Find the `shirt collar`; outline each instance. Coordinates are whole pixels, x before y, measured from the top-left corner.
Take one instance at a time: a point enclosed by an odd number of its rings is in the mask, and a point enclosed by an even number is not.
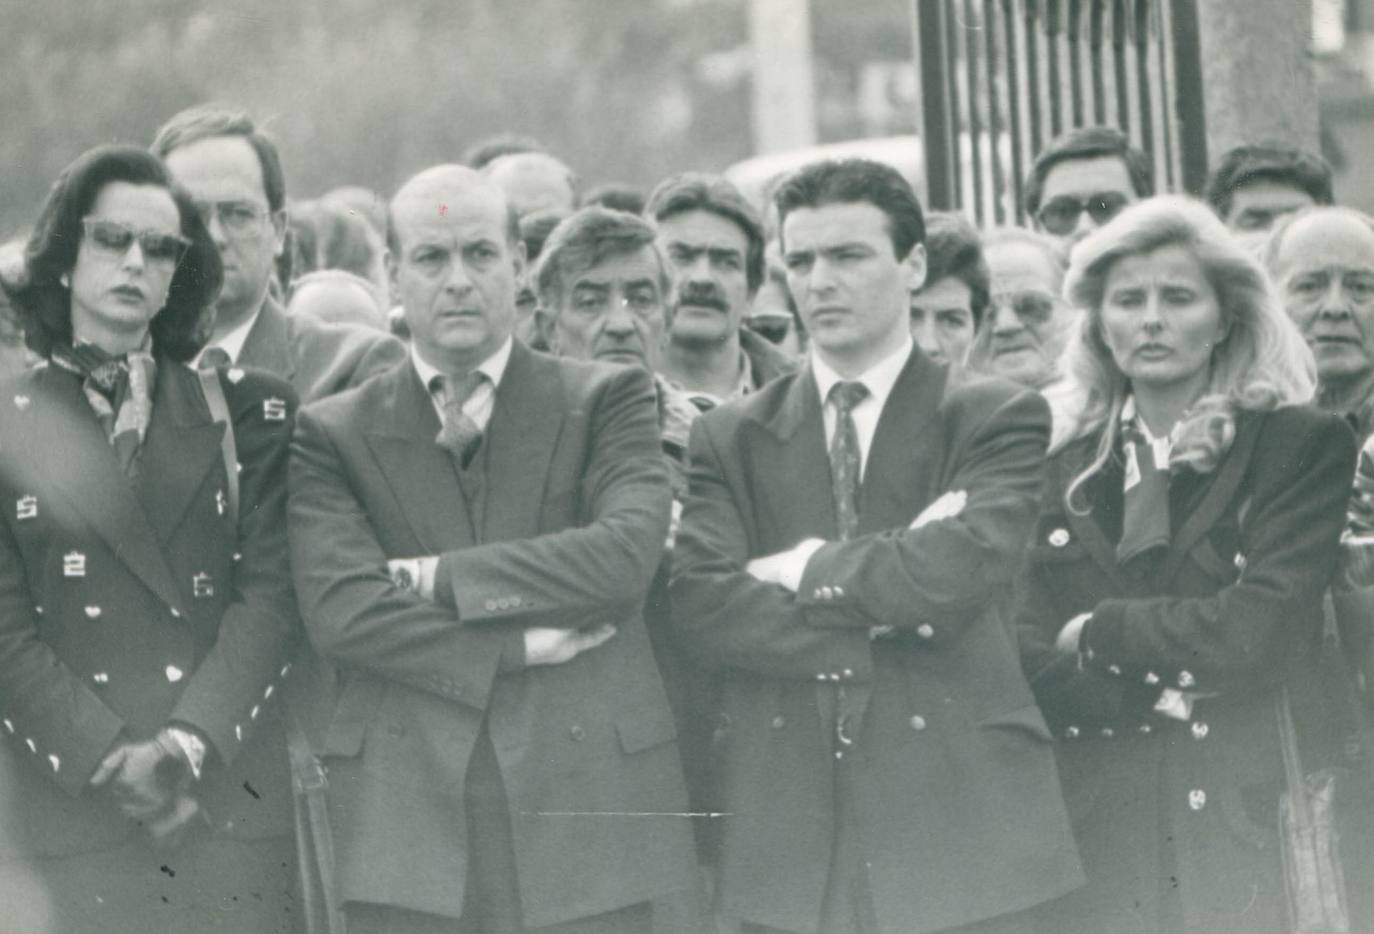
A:
[[[883,406],[910,357],[914,347],[914,342],[909,333],[898,348],[871,367],[853,381],[862,383],[869,392],[869,398]],[[827,401],[832,387],[843,379],[834,369],[824,362],[813,346],[811,354],[811,364],[822,404]]]
[[[218,347],[227,353],[231,362],[236,364],[249,333],[261,315],[266,301],[264,301],[253,314],[244,321],[236,325],[219,338],[211,341],[202,349],[201,354],[209,347]],[[200,354],[195,358],[198,364]]]
[[[493,389],[499,387],[501,379],[508,364],[513,345],[513,339],[509,336],[501,346],[478,365],[475,369],[486,375]],[[434,367],[422,359],[413,341],[411,345],[411,360],[422,384],[428,389],[435,376],[447,376],[444,372]]]

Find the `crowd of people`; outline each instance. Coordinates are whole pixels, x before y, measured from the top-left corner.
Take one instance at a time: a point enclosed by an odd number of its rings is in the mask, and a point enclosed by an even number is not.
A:
[[[102,146],[80,155],[57,179],[25,240],[0,247],[0,505],[0,928],[39,932],[210,931],[363,934],[1237,932],[1292,930],[1293,874],[1285,822],[1320,776],[1341,775],[1332,910],[1374,931],[1374,751],[1369,746],[1374,649],[1374,218],[1336,203],[1322,158],[1282,144],[1244,145],[1218,158],[1204,200],[1156,190],[1150,158],[1109,126],[1070,130],[1039,153],[1023,186],[1028,227],[979,230],[957,212],[928,212],[898,170],[868,159],[820,160],[773,181],[766,204],[752,204],[721,174],[686,171],[644,193],[624,184],[593,189],[534,140],[503,136],[415,174],[386,196],[353,186],[290,203],[278,149],[245,112],[210,104],[172,116],[148,147]]]

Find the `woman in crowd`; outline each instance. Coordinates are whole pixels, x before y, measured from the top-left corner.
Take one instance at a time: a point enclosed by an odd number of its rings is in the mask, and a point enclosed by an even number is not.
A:
[[[1282,687],[1299,684],[1312,669],[1322,626],[1322,595],[1334,570],[1355,451],[1350,429],[1338,419],[1306,406],[1314,391],[1313,361],[1269,289],[1263,270],[1204,206],[1187,199],[1163,196],[1132,206],[1075,247],[1065,288],[1073,305],[1084,310],[1070,349],[1070,375],[1087,401],[1068,438],[1051,453],[1044,499],[1014,603],[1027,673],[1059,741],[1061,775],[1089,884],[1046,908],[1046,929],[1061,932],[1194,932],[1250,934],[1284,929],[1276,807],[1284,776],[1275,717]]]
[[[49,194],[25,252],[25,279],[12,292],[29,345],[45,363],[0,385],[0,753],[12,759],[13,795],[21,804],[16,846],[47,894],[53,932],[279,931],[292,915],[291,801],[275,699],[295,621],[284,530],[285,469],[295,400],[288,384],[235,369],[200,376],[183,364],[197,353],[204,315],[218,292],[222,272],[216,249],[195,207],[155,157],[140,149],[101,146],[69,165]],[[232,421],[238,467],[234,484],[217,409]]]

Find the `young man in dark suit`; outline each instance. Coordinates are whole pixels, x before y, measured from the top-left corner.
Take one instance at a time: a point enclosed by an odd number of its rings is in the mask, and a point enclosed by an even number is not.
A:
[[[719,866],[718,909],[751,931],[890,934],[944,930],[1017,930],[1017,911],[1067,892],[1082,880],[1057,783],[1048,731],[1018,665],[1016,651],[995,608],[1028,529],[1049,429],[1047,406],[1039,396],[993,380],[951,384],[948,371],[915,349],[908,329],[907,286],[924,271],[923,215],[911,187],[891,168],[861,160],[819,163],[792,176],[777,193],[788,282],[813,342],[808,366],[747,398],[704,415],[693,427],[689,494],[673,563],[672,622],[688,648],[721,673],[724,686],[718,735],[725,828]]]
[[[388,262],[413,338],[411,358],[374,381],[311,406],[298,431],[290,474],[290,539],[301,608],[316,648],[339,671],[339,698],[323,742],[334,815],[341,893],[352,934],[375,932],[663,931],[692,886],[693,859],[673,723],[642,619],[642,603],[668,534],[670,491],[660,449],[653,386],[645,370],[563,360],[536,353],[511,338],[516,286],[525,259],[512,212],[493,183],[464,166],[437,166],[407,181],[391,203]]]
[[[195,362],[201,367],[230,364],[261,369],[290,381],[304,403],[330,395],[393,367],[405,357],[404,345],[390,336],[365,327],[328,323],[307,315],[288,315],[270,288],[277,259],[284,249],[287,224],[284,175],[276,146],[243,112],[212,105],[179,112],[159,130],[151,149],[165,161],[175,180],[192,194],[218,249],[224,268],[224,286],[216,303],[213,334]]]

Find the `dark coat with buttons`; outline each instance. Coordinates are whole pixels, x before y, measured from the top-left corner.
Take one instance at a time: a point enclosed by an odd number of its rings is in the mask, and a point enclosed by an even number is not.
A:
[[[288,571],[285,529],[286,466],[295,405],[294,391],[277,378],[236,369],[219,375],[235,425],[241,495],[237,537],[228,507],[222,424],[213,421],[195,372],[160,358],[149,426],[133,482],[126,477],[75,375],[47,364],[0,385],[0,720],[7,755],[16,757],[24,852],[64,856],[109,848],[137,831],[105,795],[86,788],[90,776],[118,738],[148,739],[171,720],[191,725],[208,738],[211,747],[197,795],[216,825],[231,834],[254,838],[291,833],[291,793],[276,699],[290,645],[299,630]]]
[[[1355,455],[1353,436],[1341,419],[1304,407],[1287,407],[1265,414],[1241,413],[1232,445],[1214,472],[1176,471],[1170,481],[1171,544],[1166,552],[1118,568],[1114,548],[1121,535],[1123,474],[1119,455],[1083,487],[1086,512],[1066,510],[1063,493],[1096,452],[1099,434],[1070,442],[1051,459],[1039,520],[1016,589],[1016,616],[1026,668],[1039,700],[1058,736],[1061,776],[1089,876],[1089,887],[1051,907],[1050,927],[1063,931],[1162,931],[1255,932],[1281,929],[1283,916],[1277,840],[1277,798],[1283,776],[1275,723],[1278,688],[1288,683],[1300,710],[1308,695],[1322,623],[1321,599],[1335,566]],[[1187,722],[1159,715],[1153,708],[1164,687],[1202,693]],[[1084,611],[1094,614],[1082,632],[1078,657],[1055,652],[1054,639],[1065,623]]]
[[[441,423],[411,362],[302,411],[291,467],[290,539],[303,617],[318,652],[339,671],[339,696],[324,738],[343,899],[461,917],[470,845],[463,804],[469,764],[482,725],[488,728],[507,795],[524,924],[539,927],[605,912],[693,886],[695,868],[674,725],[643,621],[642,604],[667,536],[671,495],[661,451],[654,391],[645,371],[563,360],[514,344],[480,448],[485,490],[463,489],[451,454],[434,442]],[[522,667],[525,627],[589,628],[606,622],[618,627],[611,640],[565,664]],[[435,601],[395,588],[387,574],[387,559],[441,555]],[[480,516],[468,504],[484,500]]]
[[[835,752],[851,757],[863,861],[880,932],[931,932],[1022,909],[1062,894],[1082,881],[1056,777],[1048,731],[1019,667],[1013,640],[996,610],[1033,513],[1035,488],[1049,430],[1048,408],[1039,396],[991,379],[951,387],[947,371],[914,349],[880,415],[859,496],[860,534],[839,543],[821,406],[810,367],[705,415],[693,425],[689,495],[675,553],[671,592],[674,627],[689,650],[721,675],[723,685],[718,750],[724,812],[717,906],[728,916],[808,934],[817,928],[836,828]],[[810,537],[832,540],[813,554],[796,595],[747,574],[748,560],[788,549]],[[839,689],[870,698],[848,746],[838,744],[833,711]],[[953,489],[967,491],[967,503],[958,516],[909,530],[926,505]],[[892,634],[871,639],[873,627],[892,627]]]

